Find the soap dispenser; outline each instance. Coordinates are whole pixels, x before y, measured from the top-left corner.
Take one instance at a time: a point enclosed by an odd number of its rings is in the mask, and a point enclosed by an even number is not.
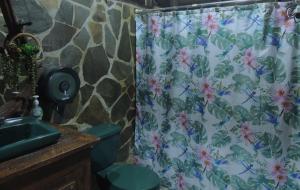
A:
[[[38,101],[39,96],[38,95],[34,95],[33,98],[33,103],[32,116],[33,116],[38,119],[41,120],[42,120],[43,116],[43,111],[41,107],[39,105],[39,99]]]

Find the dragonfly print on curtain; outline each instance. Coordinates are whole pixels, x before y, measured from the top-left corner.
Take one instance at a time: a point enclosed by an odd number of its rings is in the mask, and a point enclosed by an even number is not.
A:
[[[289,19],[286,13],[287,4],[264,3],[256,5],[247,5],[235,7],[209,8],[200,10],[142,14],[136,16],[137,34],[136,65],[137,110],[135,144],[135,159],[136,163],[148,166],[158,173],[162,180],[162,186],[176,190],[293,190],[300,189],[300,60],[300,24],[295,23],[294,19]]]

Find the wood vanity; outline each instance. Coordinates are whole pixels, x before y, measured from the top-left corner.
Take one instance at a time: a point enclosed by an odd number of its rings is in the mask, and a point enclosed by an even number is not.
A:
[[[84,135],[71,129],[61,127],[57,127],[61,133],[61,137],[57,143],[43,148],[31,153],[0,163],[0,190],[90,190],[91,186],[90,155],[91,147],[97,142],[96,138],[88,135]]]

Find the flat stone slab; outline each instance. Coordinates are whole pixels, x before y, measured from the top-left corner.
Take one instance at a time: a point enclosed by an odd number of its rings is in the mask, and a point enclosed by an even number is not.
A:
[[[79,66],[80,61],[82,56],[82,52],[76,47],[72,45],[69,45],[63,50],[60,56],[60,62],[63,67],[67,67],[71,68],[75,66]]]
[[[95,96],[93,96],[88,107],[82,112],[77,121],[79,123],[87,123],[91,125],[94,125],[106,122],[110,121],[109,120],[109,116],[105,109],[98,98]]]
[[[89,26],[89,30],[93,39],[94,43],[99,44],[102,42],[103,34],[103,32],[102,25],[98,23],[93,22],[89,22],[88,25]]]
[[[127,111],[131,108],[130,107],[131,101],[127,94],[124,94],[118,101],[114,106],[111,113],[111,118],[113,122],[115,122],[121,119],[125,116],[126,116]]]
[[[97,82],[102,76],[106,75],[109,69],[110,65],[110,63],[105,53],[105,51],[102,45],[100,46],[92,47],[88,49],[86,54],[83,66],[83,74],[85,81],[91,84],[93,84]]]
[[[85,29],[87,28],[83,28],[75,37],[74,39],[74,43],[78,46],[84,51],[87,47],[88,43],[90,39],[90,36],[87,30]]]
[[[73,15],[73,10],[74,8],[73,3],[72,5],[69,1],[65,1],[65,0],[61,2],[60,7],[57,13],[55,18],[56,20],[67,24],[72,25]]]
[[[103,80],[102,80],[97,87],[97,91],[105,101],[106,105],[109,107],[116,101],[121,94],[121,85],[117,82],[111,79],[107,78]]]
[[[112,9],[108,10],[108,13],[111,26],[113,30],[113,32],[116,38],[118,39],[121,25],[121,12],[119,10],[115,9]]]
[[[73,26],[78,27],[76,28],[81,28],[84,23],[87,19],[90,13],[90,11],[89,10],[84,8],[80,6],[75,6],[75,10],[74,21]]]
[[[130,61],[132,56],[131,49],[131,41],[128,28],[128,24],[125,22],[123,25],[122,34],[120,43],[118,51],[118,57],[122,60],[126,62],[128,62]]]
[[[81,96],[81,104],[83,105],[88,101],[92,94],[94,89],[94,87],[90,85],[87,84],[83,86],[83,88],[82,86],[80,90]]]
[[[132,75],[132,68],[131,66],[119,61],[114,61],[113,66],[111,72],[118,80],[122,80],[126,79],[130,76]]]
[[[54,51],[60,49],[70,42],[71,38],[72,38],[76,31],[76,29],[68,25],[62,23],[56,22],[53,28],[47,36],[42,40],[43,50],[47,52]]]
[[[108,26],[109,25],[105,25],[105,48],[106,52],[109,57],[113,58],[115,53],[116,47],[116,38],[115,40],[114,36]]]
[[[41,33],[51,28],[53,22],[51,17],[48,13],[46,9],[43,7],[39,6],[35,0],[12,0],[12,4],[15,15],[19,18],[22,18],[24,22],[32,22],[32,25],[28,26],[25,27],[25,31],[31,33]]]
[[[106,13],[105,15],[106,10],[104,6],[100,4],[97,4],[97,6],[94,12],[93,17],[92,17],[95,22],[105,22],[106,20]]]

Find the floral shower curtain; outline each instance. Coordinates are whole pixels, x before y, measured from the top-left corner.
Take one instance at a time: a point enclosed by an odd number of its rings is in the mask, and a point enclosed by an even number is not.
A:
[[[136,162],[150,167],[159,174],[162,180],[162,185],[168,189],[189,190],[214,190],[220,189],[243,190],[265,190],[269,189],[288,190],[300,189],[300,72],[300,25],[287,16],[287,3],[266,3],[264,4],[217,8],[209,8],[200,10],[142,14],[136,16],[137,30],[137,61],[136,65],[137,75],[137,111],[135,145]]]

